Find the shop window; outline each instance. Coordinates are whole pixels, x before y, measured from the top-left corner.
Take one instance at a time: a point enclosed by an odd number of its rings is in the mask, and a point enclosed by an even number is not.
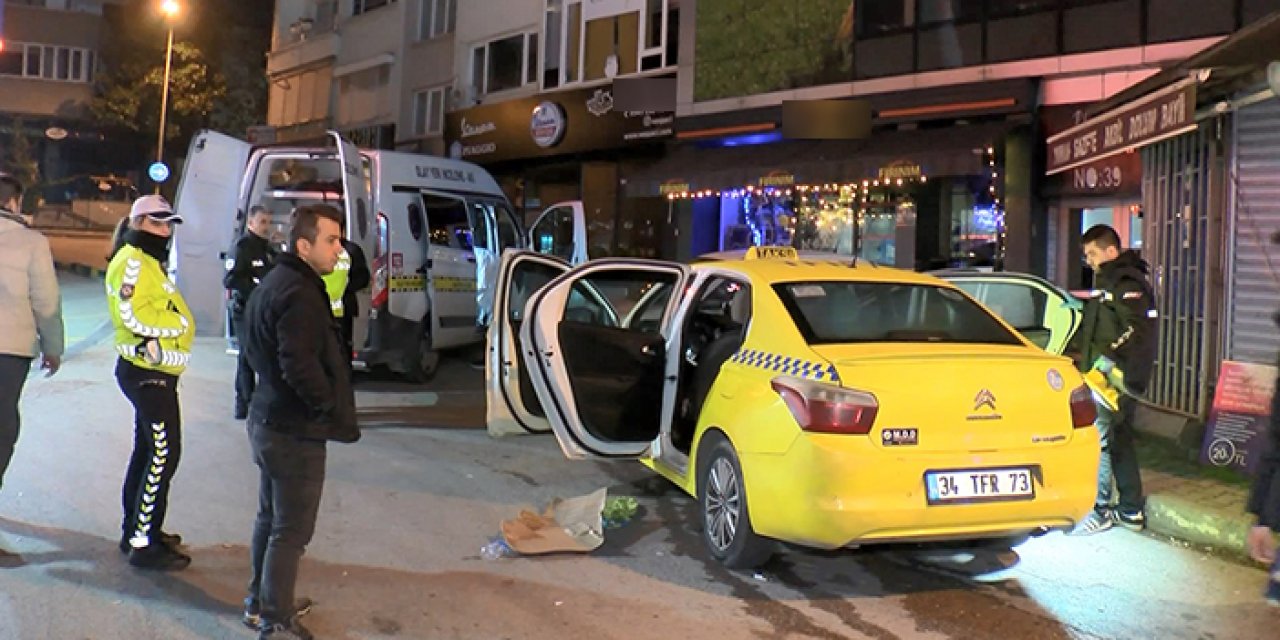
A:
[[[873,37],[879,35],[899,32],[914,26],[916,22],[916,11],[915,0],[881,0],[873,2],[857,2],[856,6],[858,33],[860,37]]]
[[[988,17],[1004,17],[1040,13],[1058,9],[1059,0],[988,0]]]
[[[420,0],[418,34],[418,40],[429,40],[453,33],[456,29],[457,7],[457,0]]]

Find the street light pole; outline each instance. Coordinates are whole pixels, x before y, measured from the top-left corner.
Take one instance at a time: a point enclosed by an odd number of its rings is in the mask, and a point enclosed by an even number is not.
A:
[[[167,107],[174,36],[174,31],[171,24],[168,31],[168,40],[162,90],[162,102],[160,116],[160,121],[157,145],[157,161],[163,161],[163,157],[167,111]]]
[[[168,33],[162,91],[162,100],[157,141],[156,162],[163,162],[164,145],[167,123],[167,109],[174,38],[174,29],[173,22],[179,10],[177,0],[164,0],[161,10],[165,17],[168,27]],[[160,186],[157,182],[155,189],[156,194],[160,193]]]

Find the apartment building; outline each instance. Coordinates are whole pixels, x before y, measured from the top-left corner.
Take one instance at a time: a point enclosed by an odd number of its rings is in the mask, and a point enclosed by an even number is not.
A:
[[[103,6],[116,0],[9,0],[3,3],[2,48],[0,52],[0,146],[5,164],[35,160],[42,183],[54,181],[70,175],[85,174],[98,170],[102,165],[99,153],[103,146],[102,133],[85,124],[86,108],[93,95],[92,83],[99,66],[98,57],[105,29]],[[16,137],[26,139],[28,158],[14,158]],[[67,200],[64,192],[53,188],[44,197],[55,202]]]
[[[304,143],[321,141],[326,130],[335,128],[365,147],[443,153],[443,117],[454,83],[454,52],[453,35],[458,14],[458,0],[277,0],[273,43],[267,60],[270,89],[268,121],[271,142]]]

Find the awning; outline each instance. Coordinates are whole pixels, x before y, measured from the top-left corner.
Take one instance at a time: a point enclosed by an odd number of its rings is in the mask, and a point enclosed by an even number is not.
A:
[[[1170,86],[1086,121],[1047,139],[1046,175],[1052,175],[1188,132],[1196,128],[1196,81],[1192,78],[1186,78]]]
[[[979,175],[986,169],[986,149],[999,143],[1015,123],[999,122],[941,128],[878,133],[865,140],[786,141],[770,144],[707,148],[689,143],[673,145],[666,156],[655,163],[627,173],[625,194],[629,197],[650,197],[663,195],[673,189],[677,191],[726,190],[752,185],[813,184],[839,183],[878,179],[886,167],[918,166],[920,174],[930,177]]]

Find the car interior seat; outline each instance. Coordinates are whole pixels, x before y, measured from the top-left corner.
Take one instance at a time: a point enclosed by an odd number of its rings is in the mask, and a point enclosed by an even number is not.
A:
[[[744,288],[735,294],[728,305],[729,326],[724,330],[697,355],[697,362],[686,397],[688,401],[687,410],[684,414],[685,429],[673,433],[673,442],[678,448],[687,449],[703,407],[722,366],[740,347],[745,337],[745,330],[751,311],[749,290]]]

